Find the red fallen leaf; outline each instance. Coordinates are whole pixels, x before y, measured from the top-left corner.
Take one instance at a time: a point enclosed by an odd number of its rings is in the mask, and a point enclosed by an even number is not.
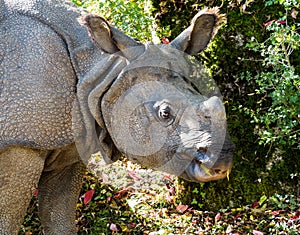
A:
[[[161,39],[163,44],[169,44],[170,42],[168,38],[163,37],[162,39]]]
[[[172,182],[172,180],[171,175],[165,175],[164,178],[165,179],[171,182]]]
[[[300,217],[300,211],[296,211],[292,217],[289,219],[293,221],[299,219]]]
[[[128,171],[128,175],[133,179],[140,180],[141,179],[140,176],[133,171]]]
[[[136,223],[132,222],[129,222],[128,227],[131,229],[136,227]]]
[[[117,226],[115,224],[111,223],[110,226],[110,230],[113,231],[117,232],[118,230]]]
[[[280,214],[280,211],[276,210],[278,211],[273,211],[269,213],[275,216]]]
[[[279,21],[275,22],[278,24],[286,24],[286,20],[281,20]]]
[[[271,25],[275,20],[270,20],[272,21],[269,21],[265,23],[263,23],[263,26],[266,27]]]
[[[118,199],[119,198],[123,198],[127,192],[127,190],[125,189],[123,189],[119,191],[114,194],[113,198]]]
[[[36,196],[34,197],[38,196],[38,189],[35,189],[34,194],[33,192],[33,196]]]
[[[215,223],[220,220],[221,216],[221,213],[217,213],[215,217]]]
[[[183,213],[188,209],[188,205],[178,205],[176,208],[177,211],[181,213]]]
[[[173,195],[175,194],[175,187],[171,187],[169,190],[170,194]]]
[[[192,208],[194,207],[190,207],[188,210],[188,212],[193,213],[196,211]]]
[[[241,214],[239,213],[238,213],[235,218],[241,218]]]
[[[253,235],[263,235],[263,232],[261,232],[257,230],[253,230]]]
[[[93,189],[88,191],[83,195],[84,201],[85,206],[87,204],[91,201],[94,194],[94,191],[96,190]]]
[[[254,201],[252,205],[252,208],[255,208],[260,204],[256,201]]]

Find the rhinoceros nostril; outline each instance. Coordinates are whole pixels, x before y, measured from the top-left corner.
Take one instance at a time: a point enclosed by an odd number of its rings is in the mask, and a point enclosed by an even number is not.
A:
[[[209,158],[208,154],[208,150],[205,148],[200,147],[200,148],[197,149],[197,153],[195,158],[199,164],[201,164],[206,161],[207,161],[208,157]]]
[[[202,152],[198,152],[196,156],[196,160],[197,159],[199,163],[203,163],[201,162],[207,159],[207,155],[206,154]]]
[[[205,155],[207,153],[208,149],[203,147],[200,147],[196,150],[199,152],[203,152]]]

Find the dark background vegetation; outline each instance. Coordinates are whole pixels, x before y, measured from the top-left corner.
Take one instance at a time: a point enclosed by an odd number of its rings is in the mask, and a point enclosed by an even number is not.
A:
[[[272,195],[276,193],[286,194],[287,193],[299,195],[299,180],[300,159],[299,144],[281,144],[276,142],[259,144],[259,137],[257,133],[259,127],[257,123],[253,123],[250,115],[237,107],[245,107],[255,110],[261,97],[254,92],[257,88],[254,76],[266,70],[262,63],[260,51],[254,51],[245,46],[254,37],[258,42],[263,42],[269,38],[269,33],[264,24],[272,20],[281,18],[285,12],[284,6],[277,4],[266,6],[266,1],[178,1],[152,1],[155,8],[154,14],[160,27],[166,27],[170,25],[171,32],[169,37],[170,41],[179,34],[183,28],[187,27],[191,19],[197,12],[205,7],[221,6],[219,12],[226,15],[227,23],[219,31],[209,48],[202,53],[199,58],[208,68],[219,85],[226,102],[228,125],[230,133],[236,146],[234,165],[229,181],[211,182],[200,186],[188,183],[186,187],[200,187],[200,191],[206,191],[205,197],[201,203],[206,208],[218,208],[223,205],[238,205],[244,203],[249,203],[260,195]],[[300,69],[299,48],[291,55],[291,61],[299,75]],[[249,71],[253,76],[253,80],[241,80],[241,74]],[[185,199],[186,203],[193,196],[188,189]],[[300,18],[294,19],[289,15],[288,21],[300,23]],[[300,112],[298,108],[298,117]]]

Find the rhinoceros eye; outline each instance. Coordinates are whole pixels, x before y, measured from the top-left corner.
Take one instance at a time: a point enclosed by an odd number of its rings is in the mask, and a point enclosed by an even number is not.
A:
[[[172,119],[173,119],[173,117],[170,105],[167,103],[163,103],[158,106],[158,116],[161,120],[168,121]]]
[[[169,119],[171,116],[171,112],[170,107],[166,106],[167,107],[160,108],[159,113],[160,118],[165,119]]]
[[[163,101],[159,101],[154,104],[154,107],[156,111],[157,116],[160,120],[161,121],[168,125],[172,124],[175,119],[174,112],[174,111],[171,105],[168,101],[164,100]]]

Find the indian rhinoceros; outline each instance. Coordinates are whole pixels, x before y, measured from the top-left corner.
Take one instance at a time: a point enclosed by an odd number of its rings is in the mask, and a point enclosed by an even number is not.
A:
[[[0,199],[0,234],[17,234],[35,187],[39,188],[39,214],[46,234],[75,234],[75,206],[78,198],[87,159],[93,153],[99,152],[106,162],[112,162],[121,154],[144,166],[174,174],[185,179],[198,182],[222,179],[227,175],[232,166],[233,145],[227,132],[225,110],[221,98],[212,83],[206,81],[204,73],[188,55],[197,54],[205,48],[216,32],[220,18],[216,9],[200,11],[193,19],[191,25],[169,44],[163,45],[143,44],[131,38],[106,22],[103,18],[83,12],[67,2],[60,0],[0,0]]]

